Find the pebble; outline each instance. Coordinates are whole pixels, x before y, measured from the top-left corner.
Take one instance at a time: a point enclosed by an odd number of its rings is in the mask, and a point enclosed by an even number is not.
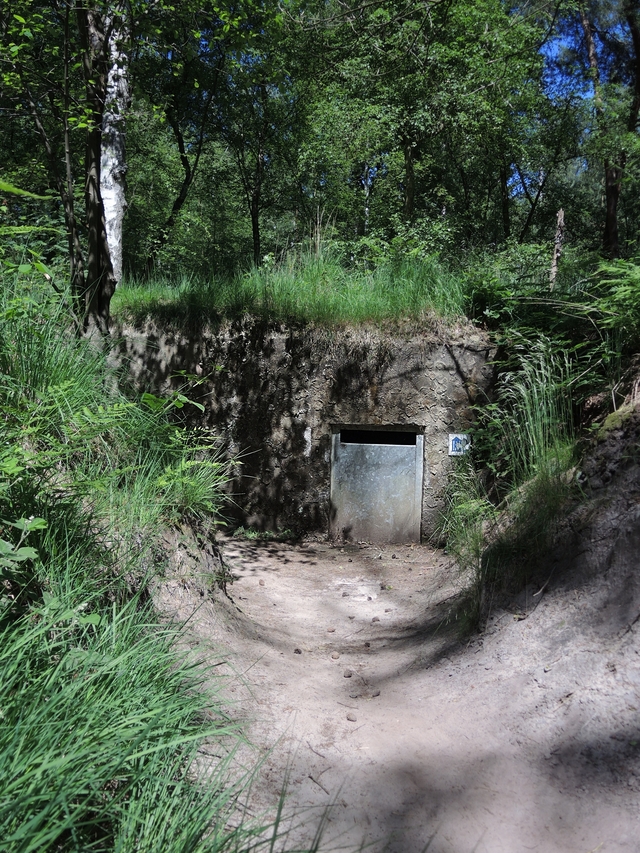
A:
[[[344,678],[350,678],[353,676],[353,672],[349,669],[346,669],[343,674]]]
[[[357,721],[357,716],[353,712],[349,712],[347,715],[347,720],[353,722]]]
[[[262,579],[259,580],[259,585],[261,586],[265,586],[265,581]]]
[[[302,650],[298,648],[294,649],[294,654],[302,654]]]
[[[372,622],[379,622],[380,620],[381,619],[377,616],[376,616],[372,618]]]
[[[349,595],[349,593],[345,591],[342,592],[342,597],[348,597]]]
[[[377,689],[373,691],[371,695],[375,698],[376,697],[380,696],[380,691],[381,690]]]
[[[365,648],[370,648],[370,642],[365,642],[365,645],[364,643]]]
[[[336,651],[335,651],[331,654],[331,658],[335,660],[339,659],[340,658],[340,654]]]
[[[336,631],[335,627],[329,627],[327,630],[328,633],[332,633]]]
[[[393,554],[392,555],[392,559],[397,559],[397,557],[395,553]]]
[[[391,608],[386,608],[385,611],[385,613],[391,612]]]
[[[349,694],[349,698],[353,699],[357,699],[360,698],[360,694],[356,692],[354,692]]]

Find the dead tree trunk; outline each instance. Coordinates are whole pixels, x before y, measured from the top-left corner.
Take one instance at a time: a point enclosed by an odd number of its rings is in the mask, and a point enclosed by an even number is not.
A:
[[[562,254],[563,246],[565,224],[564,217],[564,209],[559,209],[557,216],[557,222],[550,274],[550,290],[554,289],[556,280],[559,260]]]
[[[415,208],[415,196],[416,186],[413,153],[413,147],[409,138],[405,137],[402,142],[403,153],[404,157],[404,183],[403,206],[403,216],[406,221],[410,222],[413,220]]]

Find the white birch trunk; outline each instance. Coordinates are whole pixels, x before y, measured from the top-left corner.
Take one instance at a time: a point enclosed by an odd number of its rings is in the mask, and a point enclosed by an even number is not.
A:
[[[560,209],[557,214],[557,224],[550,273],[550,290],[554,290],[558,267],[558,263],[563,251],[564,233],[565,229],[564,210]]]
[[[109,34],[109,53],[110,65],[108,73],[102,131],[100,187],[104,210],[107,239],[116,283],[122,279],[122,243],[123,221],[127,205],[125,195],[126,157],[125,134],[126,112],[130,103],[129,68],[128,46],[129,42],[129,29],[125,16],[124,3],[119,5],[109,26],[105,28]]]

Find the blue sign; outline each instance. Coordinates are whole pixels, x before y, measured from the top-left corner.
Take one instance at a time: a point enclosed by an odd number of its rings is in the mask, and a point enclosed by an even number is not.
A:
[[[449,456],[461,456],[468,452],[471,446],[469,434],[449,434]]]

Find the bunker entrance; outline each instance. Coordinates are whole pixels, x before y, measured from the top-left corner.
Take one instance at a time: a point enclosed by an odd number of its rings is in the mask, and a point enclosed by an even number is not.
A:
[[[420,542],[424,448],[424,435],[415,429],[383,427],[335,427],[332,434],[331,459],[331,494],[330,532],[333,537],[349,541],[363,541],[383,543]]]

